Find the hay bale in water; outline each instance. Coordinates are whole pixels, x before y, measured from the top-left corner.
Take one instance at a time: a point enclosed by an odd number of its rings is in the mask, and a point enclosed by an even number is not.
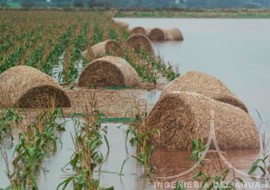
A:
[[[130,30],[130,34],[137,34],[148,35],[150,33],[151,29],[150,28],[142,27],[138,26],[140,27],[135,27]]]
[[[155,53],[154,52],[151,41],[149,39],[147,36],[139,34],[135,34],[135,35],[130,36],[127,41],[128,45],[136,51],[134,52],[140,52],[142,49],[147,51],[151,54]]]
[[[91,47],[91,49],[90,56],[92,52],[95,58],[99,58],[104,56],[109,55],[120,57],[121,57],[125,54],[124,53],[122,49],[118,43],[114,40],[106,40],[106,41],[96,44],[95,45]]]
[[[147,117],[144,124],[143,129],[148,129],[155,128],[160,131],[160,135],[154,135],[150,137],[156,145],[162,147],[169,149],[186,150],[191,150],[192,139],[201,138],[207,140],[209,136],[210,127],[211,123],[214,123],[215,135],[219,146],[221,150],[232,149],[255,149],[259,148],[259,133],[255,124],[249,114],[240,109],[229,104],[226,104],[209,98],[203,95],[192,92],[170,92],[161,97]],[[212,120],[211,112],[214,112],[214,120]]]
[[[167,32],[167,37],[166,41],[167,40],[183,41],[184,39],[182,33],[178,28],[172,28],[170,29],[165,30],[166,34]]]
[[[107,57],[100,58],[93,61],[88,64],[80,76],[78,84],[80,86],[87,86],[85,87],[94,86],[125,86],[130,87],[139,85],[139,78],[137,73],[129,63],[125,60],[121,58],[117,57],[109,56],[105,56]]]
[[[216,100],[219,101],[230,104],[234,106],[238,107],[247,112],[249,112],[248,111],[244,103],[237,98],[221,81],[214,77],[204,73],[195,71],[191,71],[182,76],[177,78],[169,83],[163,90],[161,94],[161,96],[169,92],[178,91],[187,91],[199,93]]]
[[[165,29],[156,28],[152,29],[148,35],[149,38],[153,41],[158,41],[175,40],[183,40],[183,36],[181,32],[178,28],[166,29]]]
[[[63,88],[54,81],[51,77],[44,73],[34,68],[27,66],[16,66],[9,69],[0,75],[0,106],[6,108],[10,107],[31,108],[59,107],[70,107],[71,105],[69,97],[65,93]]]
[[[148,35],[149,39],[155,41],[165,41],[168,37],[167,38],[167,33],[163,30],[159,28],[155,28],[153,29],[152,29]]]
[[[114,23],[121,27],[125,29],[128,29],[129,25],[129,24],[123,21],[118,20],[114,20]]]

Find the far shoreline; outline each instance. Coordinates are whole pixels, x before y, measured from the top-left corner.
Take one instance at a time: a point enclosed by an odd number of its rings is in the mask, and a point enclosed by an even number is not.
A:
[[[0,7],[0,11],[62,11],[69,12],[67,11],[74,12],[81,11],[85,12],[89,11],[100,12],[111,12],[112,18],[221,18],[225,18],[231,19],[235,18],[242,19],[270,19],[270,9],[249,9],[245,8],[231,9],[217,8],[213,9],[203,8],[171,8],[147,9],[135,8],[129,9],[127,8],[123,9],[119,8],[97,7],[88,8],[80,7],[66,7],[62,8],[54,7],[22,7],[18,8],[6,7]]]
[[[250,9],[243,8],[239,9],[154,9],[150,10],[138,9],[119,9],[114,16],[118,18],[234,18],[265,19],[263,18],[268,19],[270,18],[270,9]]]

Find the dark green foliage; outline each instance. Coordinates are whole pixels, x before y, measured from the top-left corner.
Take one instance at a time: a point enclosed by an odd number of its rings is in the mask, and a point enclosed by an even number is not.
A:
[[[12,131],[13,125],[17,123],[22,119],[20,115],[14,110],[12,109],[7,109],[9,110],[5,110],[1,111],[0,128],[0,143],[2,143],[2,142],[5,137],[10,137],[13,141]]]
[[[116,31],[108,25],[107,24],[106,28],[109,32],[108,35],[108,39],[113,39],[111,40],[119,41],[119,37]]]
[[[152,129],[144,131],[141,130],[141,126],[144,119],[144,115],[137,114],[135,119],[130,125],[129,129],[127,130],[126,137],[126,150],[127,148],[127,144],[128,136],[131,135],[131,137],[130,142],[132,146],[137,146],[138,150],[136,155],[132,155],[132,157],[138,161],[138,163],[142,165],[144,169],[143,177],[152,177],[152,176],[155,172],[156,168],[152,165],[150,161],[154,151],[154,146],[150,138],[151,135],[158,135],[159,131],[156,129]],[[121,173],[122,173],[123,166],[122,167],[120,174]],[[125,161],[124,160],[123,164],[124,166]]]
[[[107,132],[107,128],[106,126],[102,128],[100,118],[101,114],[96,108],[97,103],[94,96],[93,96],[90,110],[87,109],[87,113],[83,114],[77,113],[73,115],[73,119],[75,124],[75,135],[73,139],[75,150],[70,159],[69,165],[71,166],[75,174],[70,177],[66,178],[63,182],[58,185],[57,189],[66,189],[70,185],[72,185],[74,190],[113,190],[113,187],[107,188],[100,188],[98,180],[94,179],[94,171],[97,167],[101,166],[104,160],[103,154],[99,151],[99,147],[103,144],[102,139],[104,138],[106,145],[108,149],[108,154],[110,150],[108,140],[106,136]],[[80,121],[83,120],[83,122]]]
[[[19,142],[15,148],[15,157],[12,163],[13,168],[10,171],[8,164],[7,157],[5,159],[7,166],[7,171],[6,173],[11,185],[10,186],[11,189],[18,190],[26,189],[27,186],[31,185],[32,189],[38,190],[36,174],[39,170],[43,160],[52,153],[55,153],[57,150],[57,141],[59,140],[56,134],[58,130],[62,131],[64,123],[58,123],[54,120],[63,117],[63,113],[61,109],[56,109],[54,110],[45,111],[38,115],[35,120],[26,126],[23,126],[23,131],[19,133]]]
[[[97,21],[96,17],[94,20],[94,29],[93,29],[94,31],[92,39],[92,45],[94,45],[98,43],[103,41],[103,33],[104,33],[102,29]]]
[[[57,43],[53,45],[53,46],[50,52],[49,53],[46,63],[41,64],[40,66],[40,70],[46,73],[51,75],[52,69],[53,67],[58,65],[59,58],[64,52],[65,48],[69,45],[70,41],[71,38],[70,38],[73,32],[77,26],[77,24],[74,24],[70,27],[69,27],[67,31],[59,38]]]

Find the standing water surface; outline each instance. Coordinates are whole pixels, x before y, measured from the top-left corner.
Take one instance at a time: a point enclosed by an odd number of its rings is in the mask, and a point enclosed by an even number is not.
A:
[[[121,20],[128,22],[131,27],[136,26],[159,27],[164,28],[179,27],[184,35],[184,42],[170,42],[154,43],[155,50],[167,61],[175,67],[180,69],[181,74],[194,70],[205,72],[218,78],[224,82],[247,106],[255,121],[259,121],[255,109],[259,111],[266,125],[270,120],[270,105],[268,97],[270,93],[270,76],[268,73],[270,70],[270,20],[230,19],[132,19],[129,18]],[[102,168],[104,172],[100,175],[100,179],[102,186],[114,186],[116,190],[153,189],[153,185],[146,181],[145,184],[140,176],[143,168],[130,156],[136,154],[136,148],[128,146],[129,152],[127,153],[125,149],[125,135],[127,126],[117,127],[122,124],[108,124],[108,137],[111,147],[111,151],[109,156]],[[58,184],[66,177],[71,174],[71,170],[61,170],[63,166],[67,163],[73,151],[73,145],[70,133],[73,133],[72,123],[68,122],[66,127],[67,131],[62,135],[63,148],[45,162],[39,178],[40,189],[55,189]],[[188,160],[190,153],[184,152],[171,152],[162,150],[158,150],[154,153],[153,162],[158,169],[158,176],[165,176],[178,174],[190,168],[193,164]],[[246,171],[257,157],[257,151],[228,151],[227,157],[235,167],[242,171]],[[4,161],[0,155],[0,188],[5,187],[9,184],[4,172],[5,170]],[[159,92],[151,92],[145,95],[149,101],[148,103],[153,104],[158,100]],[[125,175],[121,176],[109,172],[119,172],[123,161],[129,157],[123,171]],[[8,154],[11,159],[13,151],[8,149]],[[101,151],[106,153],[106,147],[102,147]],[[189,180],[191,176],[187,176],[183,179]],[[267,133],[269,137],[269,129]]]

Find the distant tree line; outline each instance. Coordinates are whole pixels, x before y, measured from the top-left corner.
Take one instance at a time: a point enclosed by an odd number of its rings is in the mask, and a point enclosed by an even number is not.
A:
[[[270,0],[0,0],[0,4],[4,4],[8,2],[20,2],[23,7],[41,6],[64,7],[106,7],[129,8],[145,8],[149,9],[153,8],[171,8],[175,7],[182,8],[238,8],[242,7],[251,8],[270,7]]]
[[[270,7],[270,0],[186,0],[186,5],[187,7],[202,8],[240,8],[242,7],[251,8]]]

